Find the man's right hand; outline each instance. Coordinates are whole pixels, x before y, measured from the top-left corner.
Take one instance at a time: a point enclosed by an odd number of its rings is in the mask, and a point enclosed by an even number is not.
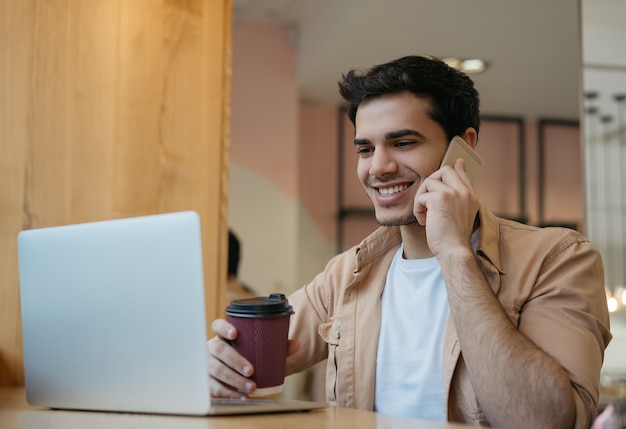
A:
[[[215,319],[212,324],[212,328],[216,336],[207,342],[207,350],[209,359],[208,363],[210,394],[214,397],[222,397],[239,398],[246,397],[256,389],[256,384],[249,377],[253,374],[254,370],[250,362],[237,352],[228,342],[234,340],[238,334],[237,330],[233,325],[222,319]]]
[[[237,337],[238,333],[236,328],[226,320],[217,319],[212,322],[212,328],[216,336],[207,342],[208,364],[210,391],[212,397],[222,397],[239,398],[246,397],[256,389],[256,383],[249,378],[255,372],[252,364],[234,349],[229,343]],[[300,348],[300,342],[296,340],[289,340],[287,356],[295,354]]]

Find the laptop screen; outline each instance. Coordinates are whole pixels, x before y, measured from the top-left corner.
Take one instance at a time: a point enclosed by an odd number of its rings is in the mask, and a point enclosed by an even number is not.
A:
[[[60,408],[194,414],[204,414],[209,407],[202,253],[199,215],[194,212],[174,213],[22,231],[18,237],[20,290],[27,400],[33,405]]]

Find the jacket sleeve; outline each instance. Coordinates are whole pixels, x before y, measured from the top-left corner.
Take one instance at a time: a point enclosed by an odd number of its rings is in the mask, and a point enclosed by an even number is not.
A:
[[[318,328],[327,318],[327,304],[324,299],[323,281],[324,273],[319,273],[312,282],[294,292],[288,299],[294,310],[290,323],[289,338],[298,340],[302,346],[296,354],[288,358],[286,371],[288,375],[302,371],[312,366],[326,358],[326,344],[317,334]]]
[[[596,416],[599,391],[599,379],[604,356],[604,350],[610,341],[609,318],[604,287],[603,266],[599,252],[581,235],[573,231],[564,239],[556,242],[544,259],[530,297],[520,310],[519,329],[538,346],[560,363],[570,378],[577,413],[576,428],[588,428]]]
[[[335,311],[335,306],[343,292],[343,286],[353,278],[354,264],[354,249],[341,254],[330,260],[324,271],[315,276],[311,282],[293,293],[288,299],[294,310],[290,324],[289,338],[300,340],[301,349],[287,360],[287,375],[302,371],[327,358],[328,354],[328,344],[319,334],[320,328],[330,322]]]

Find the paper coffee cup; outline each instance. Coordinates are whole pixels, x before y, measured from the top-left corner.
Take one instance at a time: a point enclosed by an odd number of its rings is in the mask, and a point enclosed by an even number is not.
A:
[[[273,293],[267,297],[258,297],[247,299],[235,300],[230,303],[226,310],[228,321],[238,329],[238,336],[230,344],[254,366],[254,373],[250,378],[256,383],[257,387],[252,396],[262,396],[275,395],[283,391],[288,345],[288,334],[290,317],[294,312],[284,294]]]

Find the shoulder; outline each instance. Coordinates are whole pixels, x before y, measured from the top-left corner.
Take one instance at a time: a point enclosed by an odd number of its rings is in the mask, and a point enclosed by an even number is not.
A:
[[[533,251],[543,254],[546,263],[567,251],[584,251],[593,254],[599,253],[595,246],[592,244],[588,238],[578,231],[570,228],[560,227],[539,227],[527,225],[504,219],[498,219],[500,233],[503,241],[520,250]]]
[[[548,263],[561,255],[571,252],[596,256],[600,253],[583,234],[574,229],[562,227],[539,227],[525,224],[496,216],[482,206],[480,215],[481,227],[481,236],[479,249],[494,261],[511,257],[516,260],[522,260],[530,256],[535,262],[538,258]]]
[[[358,244],[338,254],[329,261],[322,272],[316,275],[313,280],[298,291],[298,295],[307,296],[309,301],[321,304],[330,312],[341,299],[348,287],[359,285],[373,277],[365,275],[374,272],[386,272],[393,255],[402,242],[398,227],[380,227]]]
[[[378,263],[389,254],[393,254],[401,244],[401,237],[399,227],[387,227],[381,226],[356,245],[348,249],[332,258],[327,265],[325,271],[331,272],[346,269],[352,274],[365,268]]]

